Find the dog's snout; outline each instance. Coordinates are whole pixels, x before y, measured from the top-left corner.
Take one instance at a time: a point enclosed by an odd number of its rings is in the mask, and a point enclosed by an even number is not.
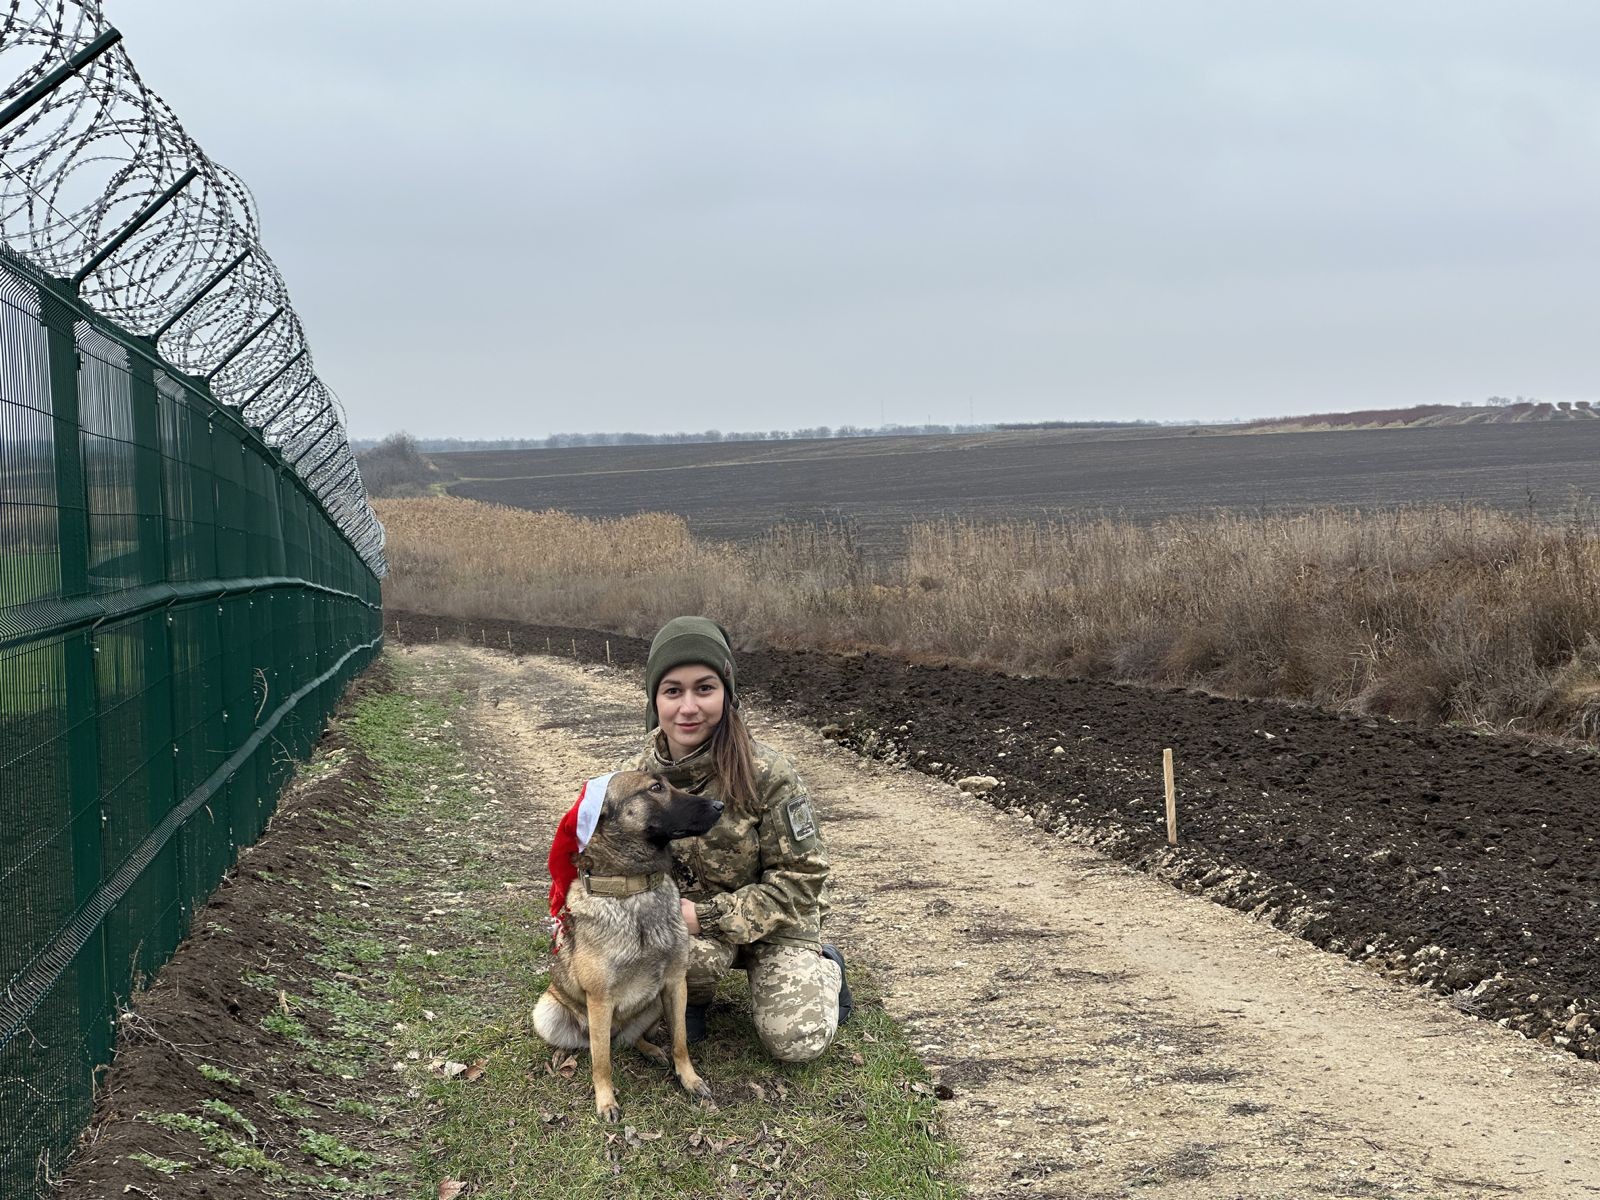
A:
[[[713,812],[720,814],[724,808],[724,802],[717,799],[713,799],[709,801],[709,806]]]

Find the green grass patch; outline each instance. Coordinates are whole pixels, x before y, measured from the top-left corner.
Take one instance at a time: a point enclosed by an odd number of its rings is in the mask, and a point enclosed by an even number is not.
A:
[[[389,953],[388,946],[383,938],[368,935],[363,925],[329,914],[320,914],[317,920],[317,935],[324,948],[311,956],[311,961],[331,971],[355,973],[361,968],[382,962]]]
[[[360,1190],[348,1180],[337,1176],[319,1176],[298,1170],[272,1158],[263,1147],[255,1144],[259,1134],[254,1125],[229,1105],[216,1101],[205,1101],[203,1107],[233,1127],[232,1131],[217,1121],[184,1113],[140,1113],[138,1119],[165,1129],[193,1137],[212,1164],[228,1172],[249,1172],[273,1183],[312,1189],[312,1194],[341,1193]],[[331,1135],[300,1129],[300,1148],[310,1157],[336,1170],[365,1170],[381,1163],[377,1157],[355,1149]],[[193,1169],[194,1164],[159,1158],[140,1151],[129,1157],[165,1174]],[[370,1181],[376,1186],[386,1187],[393,1179],[387,1173]],[[247,1135],[249,1142],[242,1140],[234,1130]]]
[[[320,1043],[311,1035],[302,1022],[290,1015],[276,1009],[263,1016],[259,1026],[266,1031],[286,1039],[304,1048],[310,1049],[317,1048]]]
[[[142,1151],[136,1151],[127,1156],[129,1160],[165,1175],[173,1175],[181,1171],[191,1170],[194,1164],[184,1161],[169,1159]]]
[[[486,1066],[475,1083],[430,1076],[424,1095],[436,1109],[427,1159],[433,1175],[472,1181],[477,1196],[519,1195],[546,1179],[561,1178],[564,1196],[668,1199],[683,1196],[954,1197],[952,1149],[939,1138],[931,1082],[897,1026],[876,1006],[871,978],[852,973],[858,1011],[830,1051],[814,1064],[786,1065],[768,1059],[755,1034],[743,975],[731,974],[712,1013],[713,1035],[694,1049],[696,1068],[714,1090],[714,1104],[705,1106],[683,1092],[672,1075],[626,1047],[614,1051],[614,1081],[624,1117],[618,1126],[595,1117],[587,1054],[555,1054],[536,1034],[525,1016],[544,984],[541,944],[525,935],[513,913],[503,943],[519,949],[505,965],[523,980],[512,1020],[495,1022],[468,995],[439,1013],[452,1059]]]
[[[219,1164],[228,1170],[248,1170],[270,1178],[286,1177],[292,1174],[286,1167],[272,1160],[261,1148],[243,1142],[216,1121],[183,1113],[161,1113],[157,1114],[142,1114],[142,1119],[169,1131],[188,1134],[196,1138],[202,1148]],[[232,1112],[230,1120],[249,1126],[237,1112]],[[250,1126],[250,1137],[255,1138],[254,1126]]]
[[[299,1131],[301,1148],[312,1158],[337,1169],[363,1169],[375,1165],[378,1161],[375,1156],[348,1146],[335,1136],[302,1127]]]
[[[465,1181],[474,1200],[546,1194],[647,1200],[759,1196],[953,1198],[954,1151],[941,1139],[930,1081],[903,1034],[877,1005],[871,978],[855,971],[856,1017],[820,1062],[797,1066],[771,1062],[755,1037],[743,975],[731,975],[712,1014],[713,1034],[693,1055],[716,1100],[708,1106],[685,1094],[668,1071],[621,1047],[613,1058],[623,1123],[609,1126],[595,1117],[587,1054],[556,1054],[533,1031],[530,1011],[544,987],[548,947],[542,897],[501,887],[511,874],[466,833],[485,810],[456,727],[465,698],[447,681],[404,659],[389,659],[397,691],[366,695],[343,720],[345,734],[379,769],[386,846],[351,847],[325,856],[338,907],[301,918],[321,945],[310,957],[336,978],[302,986],[289,1015],[275,1008],[261,1024],[293,1044],[296,1061],[325,1073],[329,1062],[353,1074],[370,1073],[392,1091],[393,1105],[341,1100],[337,1112],[377,1123],[386,1110],[414,1155],[393,1195],[433,1196],[444,1177]],[[378,1160],[335,1133],[304,1128],[303,1152],[339,1174],[367,1170]],[[311,1107],[288,1093],[271,1098],[277,1107],[303,1117]],[[371,907],[345,901],[366,897],[357,880],[373,885]],[[305,1009],[314,1009],[319,1041],[306,1031]],[[263,975],[253,984],[275,993],[278,981]],[[405,894],[403,908],[377,900]]]
[[[240,1088],[244,1086],[241,1078],[234,1073],[209,1063],[201,1063],[198,1068],[199,1073],[205,1078],[211,1081],[227,1084],[236,1088]]]
[[[234,1126],[254,1141],[258,1140],[258,1128],[232,1106],[220,1100],[209,1099],[201,1102],[201,1108]]]
[[[246,1170],[270,1178],[287,1178],[302,1179],[301,1175],[272,1160],[261,1148],[234,1140],[216,1151],[217,1163],[230,1170]]]
[[[298,1119],[305,1119],[314,1115],[314,1108],[302,1098],[289,1093],[277,1093],[272,1096],[271,1101],[275,1107],[289,1115]]]

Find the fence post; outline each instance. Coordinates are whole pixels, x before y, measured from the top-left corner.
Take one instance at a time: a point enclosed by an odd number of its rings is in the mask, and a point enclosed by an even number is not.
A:
[[[74,310],[48,287],[40,287],[41,320],[46,334],[54,444],[61,597],[89,595],[89,522],[80,428],[79,367]],[[102,877],[102,823],[97,715],[98,703],[92,631],[81,631],[63,637],[67,765],[66,814],[72,850],[74,902],[80,909],[97,893]],[[105,931],[100,925],[85,943],[77,959],[79,1019],[84,1068],[92,1078],[96,1069],[110,1059],[111,1027],[106,1001]]]
[[[141,583],[165,582],[169,577],[166,487],[160,420],[160,398],[155,380],[155,365],[151,357],[129,350],[130,404],[135,456],[133,485],[138,527]],[[173,683],[173,647],[169,611],[157,611],[141,618],[144,680],[142,715],[149,829],[156,828],[178,800],[174,755],[176,719]],[[141,941],[141,961],[134,968],[150,973],[175,949],[186,931],[177,911],[183,892],[183,869],[176,845],[164,852],[171,860],[171,869],[163,878],[151,865],[151,874],[171,890],[160,910],[175,914],[158,933],[154,930]]]

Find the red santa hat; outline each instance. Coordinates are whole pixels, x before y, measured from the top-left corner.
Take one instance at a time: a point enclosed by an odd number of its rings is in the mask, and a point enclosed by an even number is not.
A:
[[[577,876],[577,856],[582,853],[594,833],[609,784],[615,773],[610,773],[589,780],[584,784],[575,803],[559,822],[548,858],[548,870],[551,878],[550,901],[551,916],[559,922],[563,919],[568,889]]]

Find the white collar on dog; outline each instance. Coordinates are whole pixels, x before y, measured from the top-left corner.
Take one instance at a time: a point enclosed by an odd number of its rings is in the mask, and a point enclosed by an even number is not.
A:
[[[609,784],[616,771],[588,780],[585,784],[578,805],[576,832],[580,853],[584,850],[592,836],[598,821]]]

